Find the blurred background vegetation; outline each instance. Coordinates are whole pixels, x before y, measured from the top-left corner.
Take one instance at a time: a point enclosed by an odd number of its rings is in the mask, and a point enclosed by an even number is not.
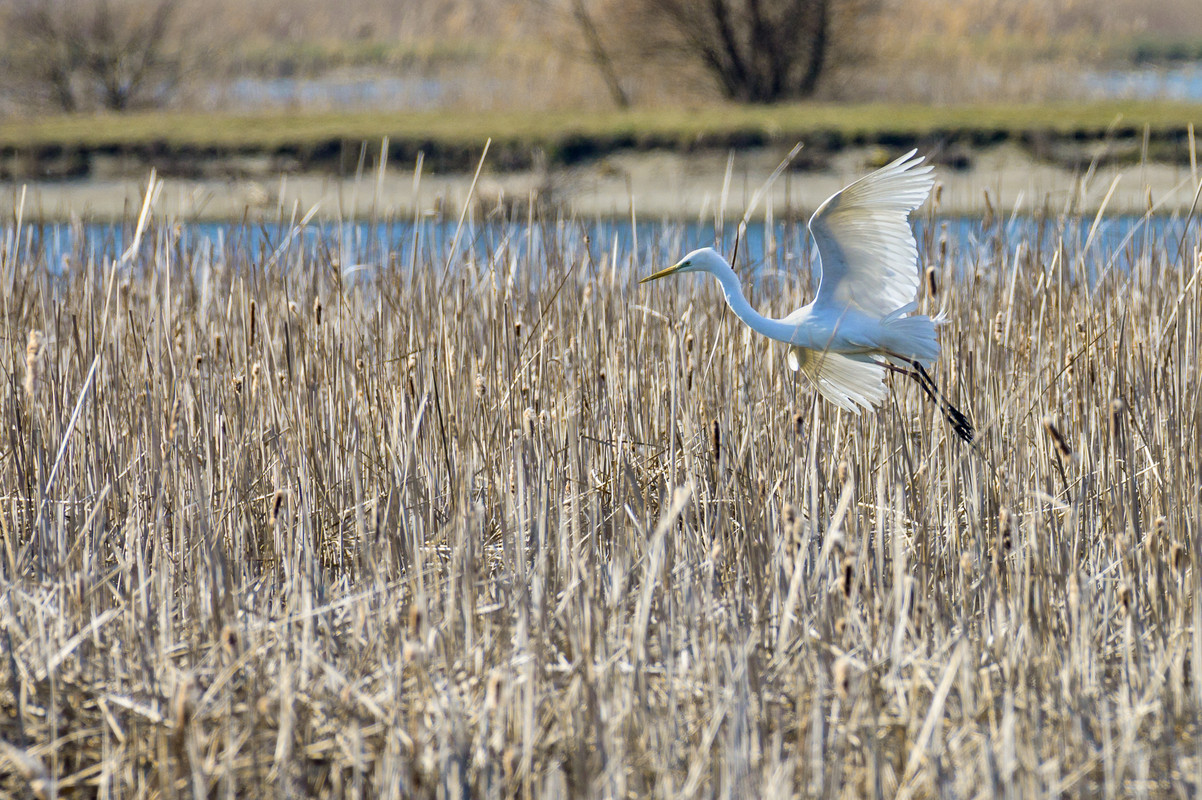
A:
[[[725,0],[703,4],[686,0],[344,0],[337,4],[319,0],[10,0],[0,8],[0,65],[7,78],[0,90],[0,116],[19,117],[58,111],[173,109],[202,111],[503,109],[558,110],[709,104],[726,100],[761,103],[793,100],[949,104],[969,102],[1052,102],[1122,98],[1202,100],[1202,19],[1196,0]]]

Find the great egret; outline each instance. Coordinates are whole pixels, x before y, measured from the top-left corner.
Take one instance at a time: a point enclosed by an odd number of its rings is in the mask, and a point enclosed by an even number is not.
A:
[[[640,280],[644,283],[680,273],[709,272],[720,282],[730,309],[750,328],[769,338],[789,344],[788,364],[808,376],[827,400],[852,413],[877,406],[885,397],[884,376],[886,369],[912,377],[938,406],[959,437],[969,443],[975,434],[971,422],[945,398],[926,371],[940,353],[933,318],[912,312],[918,307],[914,299],[919,283],[916,243],[907,216],[925,201],[933,184],[932,167],[913,151],[851,184],[827,199],[810,218],[809,227],[817,244],[821,265],[821,281],[814,301],[777,320],[758,314],[745,298],[737,276],[727,261],[711,248],[696,249],[674,265]]]

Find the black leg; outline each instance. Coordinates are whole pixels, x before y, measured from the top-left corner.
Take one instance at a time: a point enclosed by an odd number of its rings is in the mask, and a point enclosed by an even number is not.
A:
[[[915,371],[916,379],[928,386],[928,395],[935,399],[944,415],[959,437],[967,443],[971,443],[976,435],[971,422],[965,415],[947,400],[933,380],[918,361],[914,360],[911,364]]]
[[[912,369],[906,370],[885,361],[885,366],[893,372],[906,375],[915,380],[929,399],[936,403],[946,420],[952,427],[958,437],[967,443],[971,443],[975,435],[975,431],[969,418],[946,399],[933,380],[919,362],[911,359],[909,363]]]

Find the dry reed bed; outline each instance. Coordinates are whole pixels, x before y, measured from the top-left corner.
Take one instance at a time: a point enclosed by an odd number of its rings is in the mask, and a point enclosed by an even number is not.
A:
[[[942,248],[934,228],[921,247],[949,324],[937,375],[981,428],[977,450],[962,447],[914,388],[894,382],[893,400],[875,415],[842,415],[787,371],[781,350],[748,333],[725,309],[714,285],[688,280],[640,289],[633,279],[686,244],[669,228],[645,260],[610,242],[584,242],[577,223],[560,220],[525,229],[480,223],[473,256],[423,233],[411,261],[350,270],[336,240],[269,248],[193,243],[170,226],[154,227],[126,260],[78,255],[57,275],[27,233],[8,226],[0,259],[5,337],[0,526],[0,788],[15,795],[186,796],[912,796],[1156,794],[1198,791],[1202,603],[1197,586],[1202,430],[1197,391],[1202,344],[1196,227],[1187,241],[1138,235],[1120,249],[1014,240],[993,224],[981,249]],[[767,265],[790,277],[763,282],[752,301],[781,314],[809,291],[804,250],[795,240],[771,245]],[[1104,267],[1119,254],[1134,260],[1131,273]]]

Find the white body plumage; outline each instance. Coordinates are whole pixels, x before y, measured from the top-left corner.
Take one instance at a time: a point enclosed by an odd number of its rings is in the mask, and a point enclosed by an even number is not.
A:
[[[766,337],[789,344],[789,366],[810,376],[823,396],[840,407],[853,412],[878,405],[885,397],[884,373],[892,365],[905,368],[929,366],[939,355],[934,319],[913,313],[919,280],[916,243],[907,216],[925,201],[933,184],[930,167],[913,151],[851,184],[828,199],[814,214],[808,224],[817,244],[821,265],[821,282],[814,301],[781,318],[766,318],[754,310],[743,294],[738,277],[724,258],[710,247],[693,251],[673,266],[645,278],[644,282],[678,273],[707,272],[719,280],[729,306],[744,323]]]

